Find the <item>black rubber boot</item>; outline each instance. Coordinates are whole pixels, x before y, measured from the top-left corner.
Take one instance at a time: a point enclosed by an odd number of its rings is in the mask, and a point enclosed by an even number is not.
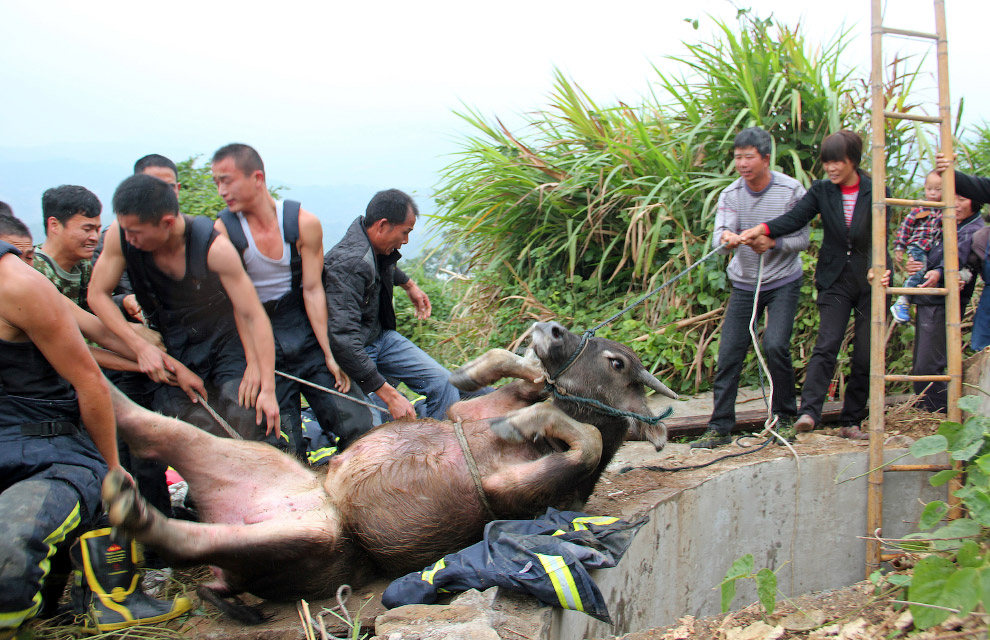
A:
[[[71,558],[74,570],[71,598],[76,613],[88,615],[85,630],[93,632],[113,631],[141,624],[151,624],[170,620],[190,610],[192,606],[190,599],[180,596],[169,602],[152,598],[140,590],[140,575],[137,570],[138,552],[135,541],[119,544],[110,539],[110,527],[86,532],[72,548]]]

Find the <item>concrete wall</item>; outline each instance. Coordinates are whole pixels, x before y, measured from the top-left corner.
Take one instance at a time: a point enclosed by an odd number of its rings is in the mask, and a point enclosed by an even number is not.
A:
[[[754,555],[756,569],[767,567],[777,571],[779,589],[787,596],[845,586],[865,578],[865,540],[867,487],[865,477],[836,485],[837,480],[866,473],[867,451],[802,457],[799,464],[791,457],[731,469],[660,501],[649,512],[651,520],[642,528],[618,567],[593,572],[616,624],[611,627],[580,613],[555,609],[551,639],[602,638],[672,624],[682,615],[706,616],[720,612],[719,584],[733,561],[749,552]],[[898,537],[913,531],[924,502],[947,497],[945,488],[932,489],[926,472],[886,473],[884,485],[884,537]],[[740,581],[733,608],[739,608],[757,600],[753,580]],[[909,456],[898,463],[932,463],[931,457],[919,462]],[[905,451],[887,450],[887,461]]]

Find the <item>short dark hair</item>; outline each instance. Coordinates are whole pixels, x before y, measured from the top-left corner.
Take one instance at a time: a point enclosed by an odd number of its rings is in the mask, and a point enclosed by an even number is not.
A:
[[[71,218],[76,215],[82,215],[88,218],[98,217],[102,211],[102,204],[95,194],[82,186],[72,185],[64,185],[46,190],[42,196],[42,204],[43,220],[46,236],[48,232],[47,221],[53,217],[64,225]]]
[[[0,201],[0,217],[13,217],[13,211],[11,207],[7,203]]]
[[[31,238],[32,234],[24,222],[10,214],[11,215],[0,215],[0,236],[14,236]]]
[[[133,174],[143,173],[146,168],[153,167],[160,167],[170,169],[178,180],[178,172],[177,167],[173,161],[163,155],[157,154],[149,154],[137,160],[134,165]]]
[[[246,175],[250,175],[255,171],[260,171],[264,173],[264,164],[258,152],[252,147],[248,145],[240,143],[232,143],[222,147],[215,152],[210,163],[215,164],[229,157],[233,157],[236,168]]]
[[[822,141],[820,153],[821,162],[840,162],[847,159],[852,163],[855,168],[859,167],[862,157],[863,142],[859,135],[849,130],[841,130],[828,136]]]
[[[413,199],[407,194],[397,189],[388,189],[376,193],[367,206],[364,221],[364,227],[369,228],[378,221],[383,219],[393,225],[404,224],[410,209],[416,218],[419,214],[418,208]]]
[[[137,215],[141,223],[148,222],[157,224],[166,215],[179,213],[178,201],[174,190],[165,182],[153,176],[146,174],[136,174],[125,179],[116,189],[112,201],[114,212],[118,215]]]
[[[769,133],[759,127],[750,127],[739,132],[734,139],[734,149],[754,147],[762,157],[769,157],[772,149],[772,139]]]

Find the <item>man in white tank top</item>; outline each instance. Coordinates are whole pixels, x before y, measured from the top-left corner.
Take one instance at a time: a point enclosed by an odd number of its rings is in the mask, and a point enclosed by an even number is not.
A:
[[[331,351],[327,331],[328,316],[322,278],[322,227],[317,217],[296,204],[290,215],[298,215],[298,241],[292,246],[285,235],[286,203],[274,199],[268,191],[263,163],[258,153],[248,145],[232,144],[218,149],[212,160],[212,171],[218,192],[236,218],[224,213],[216,224],[217,230],[230,238],[240,250],[236,237],[242,235],[246,242],[241,253],[245,267],[272,322],[276,351],[276,366],[278,370],[345,393],[350,390],[351,380],[339,367]],[[342,447],[372,427],[372,417],[368,408],[316,390],[305,394],[322,428],[339,436]],[[305,454],[300,417],[300,385],[278,375],[276,390],[284,425],[281,446],[301,456]],[[229,229],[224,220],[236,222],[240,229]],[[293,255],[298,255],[296,276],[293,275]]]

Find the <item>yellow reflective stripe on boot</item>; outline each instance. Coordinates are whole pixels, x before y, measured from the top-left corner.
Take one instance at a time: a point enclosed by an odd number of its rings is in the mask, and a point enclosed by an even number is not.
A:
[[[50,558],[54,555],[57,545],[64,541],[68,534],[80,525],[80,510],[78,500],[67,517],[54,531],[44,538],[43,543],[49,547],[45,557],[40,561],[38,565],[42,573],[41,578],[43,582],[50,570]],[[17,627],[26,620],[35,617],[42,607],[42,596],[40,590],[32,599],[32,605],[28,608],[20,611],[0,613],[0,629]]]
[[[583,604],[572,574],[562,557],[539,554],[535,554],[539,559],[551,582],[558,597],[559,602],[562,608],[584,612]]]
[[[86,580],[91,591],[100,601],[107,608],[121,615],[124,619],[129,621],[134,619],[127,607],[119,604],[137,588],[139,577],[136,571],[132,578],[131,583],[126,591],[120,588],[115,589],[113,593],[108,594],[105,588],[99,582],[93,570],[88,545],[82,543],[87,539],[105,536],[109,537],[112,529],[108,527],[90,531],[80,536],[80,547],[83,560],[83,569]],[[95,620],[98,630],[112,630],[107,627],[114,625],[100,625],[98,620]]]

